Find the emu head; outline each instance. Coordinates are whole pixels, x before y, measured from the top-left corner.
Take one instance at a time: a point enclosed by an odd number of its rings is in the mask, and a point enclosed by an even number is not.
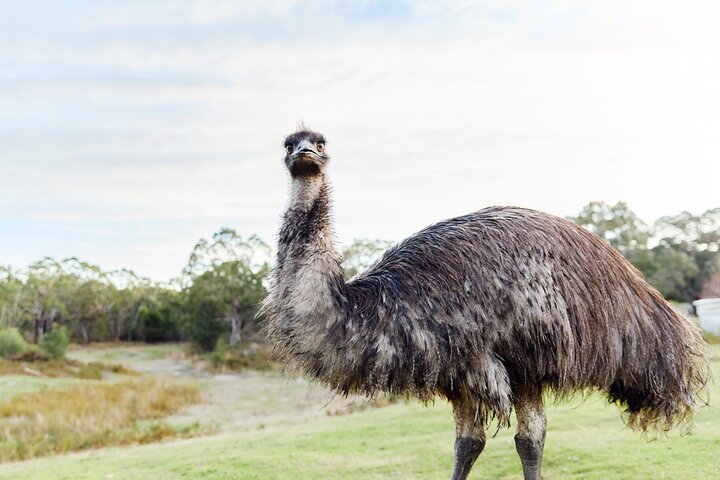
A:
[[[302,129],[286,137],[284,146],[286,151],[285,163],[292,177],[311,177],[321,175],[324,171],[329,159],[325,147],[326,142],[324,136],[320,133],[305,129]]]

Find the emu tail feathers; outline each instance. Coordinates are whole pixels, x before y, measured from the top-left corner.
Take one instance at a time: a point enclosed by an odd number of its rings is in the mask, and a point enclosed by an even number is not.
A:
[[[706,344],[703,339],[701,329],[691,321],[681,316],[668,306],[662,313],[665,318],[673,328],[659,343],[648,350],[653,352],[650,358],[646,358],[644,371],[632,378],[617,379],[609,388],[607,392],[609,401],[625,407],[624,417],[628,426],[635,431],[655,433],[662,433],[676,427],[683,427],[686,431],[691,425],[693,415],[699,403],[706,403],[702,398],[708,382],[709,368],[706,359]]]

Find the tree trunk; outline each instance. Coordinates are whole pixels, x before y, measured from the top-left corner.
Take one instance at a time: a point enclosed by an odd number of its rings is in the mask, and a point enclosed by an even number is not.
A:
[[[135,312],[135,313],[131,322],[128,329],[128,334],[127,336],[129,342],[130,340],[131,342],[133,333],[137,325],[141,313],[142,305],[139,305]]]
[[[242,327],[239,314],[239,300],[233,297],[231,304],[231,314],[230,319],[231,325],[230,346],[235,346],[241,342],[242,336],[241,327]]]
[[[89,344],[90,342],[91,330],[91,322],[87,321],[81,321],[80,323],[81,333],[85,344]]]
[[[41,342],[43,338],[42,329],[40,322],[35,322],[34,335],[33,339],[33,343],[37,345]]]
[[[42,319],[41,315],[37,312],[33,312],[32,318],[33,328],[33,343],[37,345],[42,341]]]
[[[18,313],[21,297],[21,291],[18,291],[16,294],[11,313],[8,322],[8,326],[12,327],[16,327],[19,323],[19,317]]]

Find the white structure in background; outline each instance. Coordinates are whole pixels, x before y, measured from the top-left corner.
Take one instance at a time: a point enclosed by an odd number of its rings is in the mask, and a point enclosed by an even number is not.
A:
[[[701,325],[703,330],[717,334],[720,334],[720,298],[711,298],[709,299],[701,299],[693,302],[700,320]]]

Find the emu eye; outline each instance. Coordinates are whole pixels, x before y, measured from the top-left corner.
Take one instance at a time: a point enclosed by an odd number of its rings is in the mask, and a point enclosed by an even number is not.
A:
[[[320,142],[316,144],[317,148],[317,149],[320,153],[324,152],[325,148],[325,147],[324,143]]]
[[[293,150],[292,146],[290,145],[286,145],[286,152],[289,154],[291,154]]]

